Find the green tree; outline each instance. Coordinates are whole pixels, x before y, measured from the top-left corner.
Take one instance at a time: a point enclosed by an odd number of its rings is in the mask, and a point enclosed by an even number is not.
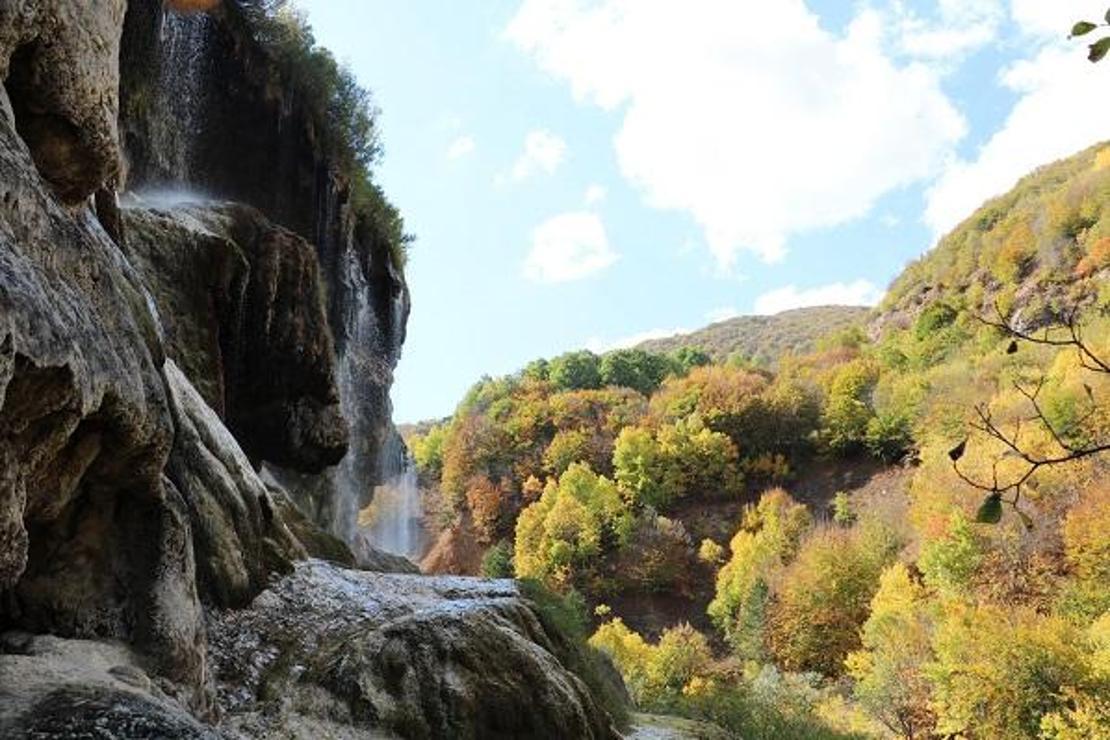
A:
[[[622,349],[607,353],[601,359],[599,368],[602,385],[632,388],[645,395],[649,395],[655,391],[663,381],[669,371],[669,363],[665,357],[638,349]]]
[[[556,481],[550,481],[538,501],[525,508],[517,520],[514,558],[515,570],[518,578],[532,578],[553,586],[567,586],[578,573],[596,567],[598,558],[605,550],[623,545],[631,534],[634,520],[623,501],[615,483],[594,473],[587,465],[575,463]]]
[[[566,353],[552,360],[549,366],[549,379],[558,388],[562,390],[573,390],[596,389],[601,387],[600,361],[597,355],[585,350]]]

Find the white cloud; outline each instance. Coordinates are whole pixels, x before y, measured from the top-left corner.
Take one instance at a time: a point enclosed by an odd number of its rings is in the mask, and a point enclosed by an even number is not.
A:
[[[795,308],[829,305],[876,305],[881,299],[885,292],[867,280],[861,279],[850,283],[839,282],[808,289],[799,290],[795,285],[789,285],[763,294],[757,297],[754,304],[754,314],[771,315]]]
[[[935,176],[965,133],[966,122],[940,89],[939,74],[922,63],[899,63],[886,52],[881,14],[863,9],[842,35],[825,30],[802,0],[761,3],[730,0],[600,0],[587,4],[574,0],[526,0],[506,29],[506,36],[554,77],[567,81],[576,97],[624,115],[614,143],[621,172],[654,208],[688,211],[702,228],[707,245],[724,268],[732,268],[740,250],[751,250],[769,262],[782,258],[789,235],[839,224],[864,216],[884,193]]]
[[[447,158],[450,160],[456,160],[472,154],[476,150],[476,145],[474,139],[466,134],[455,139],[450,145],[447,151]]]
[[[584,197],[585,204],[588,206],[596,205],[604,201],[607,196],[607,192],[606,188],[598,184],[591,184],[586,191]]]
[[[516,182],[525,180],[539,173],[553,174],[566,158],[567,146],[563,139],[547,130],[534,130],[526,135],[522,152],[513,165],[507,177],[501,176],[501,181],[506,179]]]
[[[1110,100],[1103,93],[1110,84],[1110,67],[1091,64],[1085,60],[1086,45],[1049,35],[1053,20],[1040,8],[1052,7],[1055,15],[1101,18],[1101,12],[1086,12],[1105,4],[1077,3],[1073,11],[1053,3],[1014,2],[1015,19],[1032,38],[1043,33],[1044,41],[1039,45],[1031,38],[1034,50],[1029,58],[1017,61],[1003,70],[999,82],[1019,96],[1003,125],[973,156],[967,159],[953,159],[928,193],[924,219],[938,239],[957,225],[987,199],[1005,193],[1021,177],[1036,167],[1070,155],[1110,135]]]
[[[618,259],[617,253],[611,248],[603,223],[597,215],[587,212],[571,212],[552,217],[534,229],[532,236],[532,245],[524,264],[524,275],[534,281],[552,283],[579,280],[603,271]]]
[[[997,38],[1001,26],[1006,16],[1006,9],[1003,0],[938,0],[933,17],[924,17],[906,6],[902,1],[896,0],[891,11],[896,29],[898,47],[902,53],[950,66],[963,55],[981,48]]]
[[[714,309],[706,313],[705,318],[712,323],[716,323],[740,316],[740,312],[734,307],[722,307]]]
[[[671,329],[653,329],[615,339],[607,340],[597,337],[591,337],[586,343],[586,348],[597,354],[602,354],[613,350],[633,347],[643,342],[656,339],[666,338],[680,334],[690,333],[687,329],[681,328]]]

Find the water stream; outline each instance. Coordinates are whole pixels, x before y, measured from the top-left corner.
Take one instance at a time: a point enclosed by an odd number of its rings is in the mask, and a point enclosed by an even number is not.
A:
[[[156,118],[154,149],[161,160],[160,165],[168,182],[182,184],[194,182],[195,148],[203,123],[201,114],[205,107],[205,93],[208,64],[211,20],[207,14],[181,14],[169,12],[163,15],[162,36],[162,54],[159,85],[159,114]]]

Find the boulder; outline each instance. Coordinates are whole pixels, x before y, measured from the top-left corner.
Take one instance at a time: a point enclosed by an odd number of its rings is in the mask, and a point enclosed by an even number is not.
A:
[[[345,725],[367,737],[389,731],[408,738],[617,738],[612,722],[580,678],[568,669],[563,636],[550,630],[513,581],[371,573],[341,569],[320,561],[307,561],[258,596],[247,609],[212,611],[208,621],[213,672],[226,726],[252,736],[317,737],[312,728],[318,723]],[[290,727],[308,728],[304,733],[287,734]]]

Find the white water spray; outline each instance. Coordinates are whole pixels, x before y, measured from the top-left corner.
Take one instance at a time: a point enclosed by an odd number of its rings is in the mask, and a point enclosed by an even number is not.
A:
[[[376,487],[371,504],[359,514],[359,526],[365,528],[369,542],[381,550],[413,559],[419,558],[424,549],[422,500],[415,469],[399,438],[394,436],[383,450],[383,470],[395,469],[399,458],[400,469],[394,471],[384,484]]]

